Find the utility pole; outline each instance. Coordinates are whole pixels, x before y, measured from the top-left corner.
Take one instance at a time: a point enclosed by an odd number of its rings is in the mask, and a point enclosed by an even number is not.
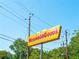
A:
[[[62,43],[64,49],[64,40]]]
[[[31,16],[33,16],[33,14],[31,14],[29,15],[28,24],[28,38],[30,36],[31,26]],[[28,51],[27,55],[27,59],[29,59],[29,48],[31,47],[28,47],[27,51],[28,49],[27,53]]]
[[[66,59],[68,59],[68,45],[67,34],[68,34],[67,30],[65,30],[65,34],[66,44]]]
[[[43,43],[41,43],[40,55],[40,59],[43,59]]]
[[[65,59],[64,50],[64,44],[65,46],[64,41],[62,41],[62,46],[63,54],[62,52],[63,59]]]

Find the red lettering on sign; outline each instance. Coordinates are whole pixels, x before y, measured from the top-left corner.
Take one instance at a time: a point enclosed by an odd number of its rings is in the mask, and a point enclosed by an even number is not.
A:
[[[53,35],[58,33],[57,29],[54,30],[54,31],[47,33],[46,32],[34,38],[31,38],[30,37],[29,42],[32,42],[43,38]]]

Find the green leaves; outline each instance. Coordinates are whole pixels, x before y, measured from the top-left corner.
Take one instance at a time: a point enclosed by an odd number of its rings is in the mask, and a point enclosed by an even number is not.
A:
[[[26,56],[27,50],[27,42],[26,42],[23,40],[19,38],[17,40],[16,39],[14,43],[13,41],[13,44],[9,46],[11,50],[15,52],[17,58],[15,59],[19,58],[23,58],[21,59],[26,58],[27,54]]]
[[[79,59],[79,31],[75,31],[75,35],[71,38],[71,41],[69,45],[69,52],[72,54],[69,54],[70,59]]]
[[[75,31],[75,35],[71,38],[71,41],[68,46],[68,53],[69,59],[79,59],[79,31]],[[25,42],[25,41],[21,39],[19,39],[15,40],[15,42],[11,45],[10,46],[11,50],[13,50],[16,54],[16,59],[19,59],[20,53],[21,55],[21,59],[26,59],[27,55],[27,42]],[[48,51],[43,51],[43,59],[65,59],[66,57],[66,47],[61,47]],[[30,48],[30,54],[29,59],[39,59],[40,57],[40,50],[36,48]]]
[[[0,58],[11,59],[12,59],[12,54],[8,52],[4,51],[0,51]]]

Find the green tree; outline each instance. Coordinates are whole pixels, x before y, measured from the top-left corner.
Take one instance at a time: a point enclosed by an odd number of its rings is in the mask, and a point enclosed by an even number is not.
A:
[[[39,59],[40,57],[40,50],[36,48],[32,48],[30,57],[28,58],[31,59]]]
[[[79,40],[79,31],[76,31],[74,36],[72,37],[70,42],[68,46],[68,53],[69,59],[79,59],[79,44],[78,46]],[[10,45],[11,50],[13,50],[14,51],[16,55],[15,54],[16,58],[16,59],[20,59],[20,55],[22,58],[23,59],[25,59],[23,58],[27,56],[26,52],[27,54],[27,42],[25,42],[25,41],[21,39],[17,39],[12,45]],[[55,49],[54,49],[50,51],[43,51],[43,59],[66,59],[65,55],[66,57],[66,47],[60,47]],[[30,56],[29,59],[39,59],[40,57],[40,50],[36,48],[31,48],[30,52]]]
[[[71,38],[71,41],[69,45],[69,55],[70,59],[79,59],[79,31],[75,31],[75,35]]]
[[[14,41],[12,45],[10,45],[10,49],[15,52],[16,56],[15,54],[16,59],[25,59],[27,55],[27,42],[26,42],[23,40],[19,38],[18,39]]]
[[[48,51],[43,51],[43,59],[50,59],[50,54],[49,56]]]
[[[29,58],[30,59],[40,59],[40,49],[36,48],[31,48],[31,54]],[[43,51],[43,59],[48,59],[48,52],[47,51]]]
[[[5,59],[12,59],[12,54],[10,52],[4,51],[0,51],[0,58]]]
[[[60,48],[54,49],[50,51],[49,51],[48,55],[49,53],[49,59],[65,59],[65,48],[61,47]]]

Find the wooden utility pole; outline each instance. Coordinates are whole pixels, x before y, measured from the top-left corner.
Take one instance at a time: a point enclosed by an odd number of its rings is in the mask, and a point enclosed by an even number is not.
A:
[[[64,40],[62,43],[64,49]]]
[[[30,14],[28,21],[28,36],[30,36],[31,26],[31,16],[33,16],[33,14]],[[29,48],[28,46],[27,53],[28,51],[27,55],[27,59],[29,59]]]
[[[67,34],[68,34],[67,30],[65,30],[65,34],[66,44],[66,59],[68,59],[68,45]]]

